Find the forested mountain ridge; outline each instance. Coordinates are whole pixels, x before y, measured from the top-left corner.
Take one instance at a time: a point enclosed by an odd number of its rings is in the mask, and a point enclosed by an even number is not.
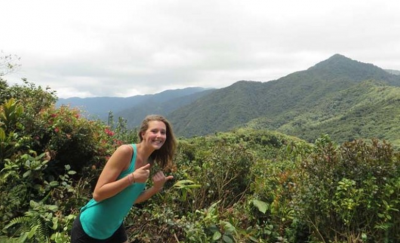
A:
[[[335,128],[342,132],[336,135],[347,134],[344,138],[336,137],[341,141],[357,137],[374,137],[389,138],[390,131],[396,131],[399,124],[395,115],[397,111],[396,106],[384,104],[396,104],[400,85],[400,76],[394,75],[378,67],[353,60],[341,55],[336,54],[330,58],[315,65],[306,70],[293,73],[274,81],[266,82],[258,82],[240,81],[228,87],[216,91],[187,106],[172,112],[169,116],[175,127],[176,132],[181,136],[193,136],[228,130],[240,126],[247,126],[277,130],[312,141],[322,133],[330,133],[320,124],[327,117],[337,117],[330,120],[329,128]],[[372,117],[376,120],[385,120],[386,135],[377,128],[364,133],[363,124],[372,124]],[[344,117],[354,117],[348,112],[356,110],[361,123],[354,123],[352,128],[343,126],[348,123]],[[393,119],[378,116],[378,114],[389,113],[393,114]],[[333,103],[339,97],[347,101]],[[304,136],[307,131],[315,131],[309,136]],[[306,115],[308,123],[300,122]],[[353,95],[354,92],[362,92],[357,96]],[[334,108],[327,109],[330,106]]]
[[[155,95],[150,98],[138,103],[128,108],[114,113],[115,118],[121,117],[126,120],[127,126],[131,128],[139,126],[144,117],[149,114],[158,114],[166,116],[171,112],[184,106],[214,91],[214,89],[208,89],[206,90],[202,89],[196,90],[197,92],[190,93],[186,95],[178,96],[172,96],[166,100],[159,99],[159,95]]]
[[[200,98],[194,102],[171,113],[169,117],[174,125],[175,130],[178,135],[188,137],[196,135],[202,135],[212,133],[216,131],[223,131],[227,129],[227,127],[232,128],[236,124],[242,124],[248,121],[249,118],[255,118],[259,116],[260,112],[258,108],[259,96],[262,95],[260,88],[264,85],[260,82],[240,81],[226,88],[220,89]],[[233,124],[226,124],[230,122]]]
[[[313,141],[322,134],[329,134],[332,139],[339,142],[349,141],[361,138],[374,138],[385,139],[392,142],[394,146],[400,147],[400,140],[398,136],[400,132],[400,88],[386,85],[372,80],[366,80],[347,89],[339,92],[332,93],[325,98],[320,100],[320,103],[311,109],[305,110],[302,113],[293,111],[288,113],[284,113],[275,117],[263,117],[255,119],[246,125],[253,128],[262,128],[269,127],[272,129],[304,139],[308,141]]]
[[[156,94],[140,95],[129,97],[99,97],[81,98],[73,97],[75,98],[58,99],[56,106],[64,105],[68,105],[72,107],[77,107],[82,110],[87,112],[90,117],[98,118],[105,121],[107,120],[108,114],[110,111],[115,114],[139,105],[143,105],[147,103],[153,103],[164,104],[176,99],[190,95],[207,90],[201,87],[192,87],[188,88],[172,90],[167,90]]]

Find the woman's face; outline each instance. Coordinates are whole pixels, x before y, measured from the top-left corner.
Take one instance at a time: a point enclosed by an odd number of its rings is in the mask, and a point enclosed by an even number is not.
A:
[[[166,126],[164,122],[155,120],[156,121],[149,121],[148,124],[148,128],[142,135],[143,140],[146,144],[151,146],[156,150],[161,148],[165,142],[167,137],[166,134]]]

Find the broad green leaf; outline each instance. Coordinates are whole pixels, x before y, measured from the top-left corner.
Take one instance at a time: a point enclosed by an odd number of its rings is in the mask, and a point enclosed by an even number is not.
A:
[[[35,208],[40,204],[32,200],[30,200],[30,207]]]
[[[222,235],[221,234],[219,231],[216,231],[213,235],[213,241],[216,241],[220,239]]]
[[[224,242],[229,243],[233,243],[233,241],[231,237],[227,235],[223,235],[222,239],[223,239]]]
[[[261,212],[265,214],[268,209],[268,204],[262,201],[255,199],[252,200],[253,205],[257,207],[259,210]]]
[[[254,242],[259,242],[257,239],[251,236],[249,236],[249,239]]]
[[[366,233],[362,233],[362,236],[361,237],[363,241],[367,241],[368,238]]]
[[[50,186],[55,187],[59,185],[59,182],[57,181],[53,181],[49,183]]]
[[[27,171],[23,174],[23,178],[24,178],[28,177],[31,173],[31,171],[29,170]]]
[[[56,205],[48,205],[48,209],[54,212],[58,210],[58,206]]]
[[[225,231],[225,232],[229,232],[231,233],[236,231],[236,228],[230,223],[225,221],[221,223],[224,225],[223,227]]]
[[[27,237],[29,238],[27,239],[30,239],[35,235],[37,230],[40,225],[37,225],[33,227],[30,231]]]
[[[178,189],[189,188],[197,188],[201,187],[200,185],[196,184],[194,184],[194,182],[190,180],[180,180],[175,183],[173,187],[180,188]]]
[[[52,229],[55,230],[58,228],[58,218],[54,217],[52,219],[53,224]]]
[[[27,237],[28,237],[28,232],[26,232],[20,236],[19,241],[20,242],[25,242]]]

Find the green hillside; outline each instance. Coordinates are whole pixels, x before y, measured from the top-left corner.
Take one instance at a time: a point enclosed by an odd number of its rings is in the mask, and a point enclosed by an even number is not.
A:
[[[400,88],[381,84],[375,81],[365,81],[339,92],[333,93],[320,101],[313,109],[299,113],[293,112],[288,114],[284,113],[276,117],[263,117],[252,121],[248,123],[248,127],[257,128],[273,127],[278,131],[295,136],[299,137],[308,141],[313,141],[322,134],[328,134],[336,141],[340,142],[349,141],[360,138],[373,138],[386,139],[392,142],[394,146],[399,147],[400,143],[398,135],[400,131],[400,94]],[[283,124],[277,128],[276,124]]]
[[[400,114],[397,107],[400,82],[400,76],[394,75],[376,66],[355,61],[341,55],[336,55],[304,71],[294,73],[274,81],[264,82],[240,81],[226,88],[215,91],[191,104],[168,115],[175,125],[175,129],[180,136],[188,137],[209,134],[218,131],[225,131],[242,126],[246,126],[276,130],[308,140],[312,141],[324,133],[328,133],[339,141],[351,140],[355,138],[378,137],[396,142],[395,133],[400,128],[396,114]]]
[[[173,122],[175,130],[178,135],[187,137],[197,135],[202,135],[212,133],[216,131],[223,131],[233,127],[238,124],[245,124],[249,119],[258,117],[260,112],[259,98],[262,94],[261,89],[264,85],[260,82],[252,82],[240,81],[227,88],[216,90],[208,95],[202,97],[195,101],[189,105],[175,111],[168,115]],[[254,94],[250,96],[249,94]]]

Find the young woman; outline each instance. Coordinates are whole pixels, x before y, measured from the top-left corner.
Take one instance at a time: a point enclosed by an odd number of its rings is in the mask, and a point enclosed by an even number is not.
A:
[[[153,177],[153,186],[145,191],[146,182],[149,176],[152,163],[157,162],[161,168],[166,168],[171,167],[176,145],[176,141],[170,124],[164,117],[157,115],[151,115],[146,117],[143,121],[139,131],[140,142],[137,144],[121,145],[111,156],[100,175],[93,193],[93,198],[82,208],[80,213],[74,222],[71,235],[71,243],[78,243],[96,242],[109,243],[122,243],[129,242],[124,228],[123,221],[134,203],[139,203],[145,201],[162,189],[166,181],[172,179],[174,176],[165,176],[162,171],[157,172]]]

